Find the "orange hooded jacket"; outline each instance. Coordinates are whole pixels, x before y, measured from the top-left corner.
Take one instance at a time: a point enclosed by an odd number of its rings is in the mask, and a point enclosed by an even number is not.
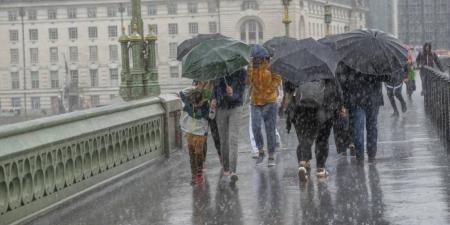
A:
[[[279,92],[278,94],[278,88],[281,83],[281,77],[278,75],[268,70],[268,62],[264,60],[258,68],[253,65],[249,65],[248,70],[248,80],[251,90],[251,104],[259,106],[264,105],[270,103],[276,103]]]

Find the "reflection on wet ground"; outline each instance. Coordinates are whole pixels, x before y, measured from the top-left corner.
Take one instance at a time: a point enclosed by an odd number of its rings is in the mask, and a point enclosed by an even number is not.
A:
[[[208,154],[205,184],[194,187],[189,186],[190,177],[187,152],[176,153],[170,160],[158,162],[122,179],[107,187],[100,189],[69,202],[30,223],[37,224],[94,224],[99,225],[124,224],[171,224],[175,225],[202,224],[232,225],[289,224],[319,225],[326,224],[346,225],[373,224],[426,224],[441,225],[450,224],[450,175],[448,155],[425,117],[422,99],[417,96],[408,105],[410,110],[398,119],[390,118],[391,110],[390,106],[385,106],[380,115],[380,140],[377,164],[357,164],[352,157],[338,156],[332,146],[327,166],[331,176],[325,180],[319,180],[314,177],[304,185],[298,183],[295,151],[297,142],[295,135],[282,132],[283,146],[277,157],[277,167],[268,169],[266,164],[256,166],[249,153],[247,127],[243,125],[238,168],[240,178],[236,188],[231,188],[220,176],[219,164],[213,148]],[[280,131],[284,130],[280,125]]]

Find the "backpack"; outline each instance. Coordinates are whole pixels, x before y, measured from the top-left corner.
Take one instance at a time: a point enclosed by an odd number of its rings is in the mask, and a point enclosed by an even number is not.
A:
[[[317,81],[311,81],[302,83],[296,88],[294,100],[296,105],[299,106],[309,108],[317,108],[321,107],[324,103],[325,93],[325,81],[321,80]]]

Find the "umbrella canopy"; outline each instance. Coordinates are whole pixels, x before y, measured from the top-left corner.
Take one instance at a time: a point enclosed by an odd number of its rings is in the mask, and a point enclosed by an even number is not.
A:
[[[297,84],[304,82],[325,79],[333,79],[337,64],[337,55],[331,48],[318,42],[311,38],[298,41],[292,46],[288,46],[281,48],[277,51],[277,56],[272,61],[269,66],[269,69],[285,78],[291,82]]]
[[[183,41],[177,48],[177,60],[180,61],[181,61],[184,56],[191,50],[199,44],[203,42],[204,41],[217,38],[226,38],[226,37],[220,34],[216,33],[217,34],[199,34],[193,38]]]
[[[340,61],[358,72],[365,74],[380,76],[400,76],[404,66],[407,62],[407,49],[401,44],[399,40],[388,34],[377,30],[365,30],[361,29],[347,33],[331,36],[318,41],[329,46],[336,50]]]
[[[262,45],[269,51],[270,55],[274,56],[275,55],[277,50],[286,46],[291,45],[297,41],[298,41],[297,39],[289,37],[283,36],[279,37],[275,37],[267,41]]]
[[[213,39],[205,41],[193,48],[183,59],[182,64],[183,70],[182,76],[188,78],[199,80],[214,80],[231,74],[237,71],[243,67],[249,64],[250,47],[242,42],[226,38],[228,39]]]

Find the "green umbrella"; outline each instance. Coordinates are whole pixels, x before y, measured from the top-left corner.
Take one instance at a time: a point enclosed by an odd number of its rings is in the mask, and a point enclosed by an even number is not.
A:
[[[231,74],[237,71],[243,67],[249,64],[250,52],[250,47],[242,42],[227,38],[218,38],[205,41],[194,48],[182,59],[182,76],[196,80],[214,80]]]

